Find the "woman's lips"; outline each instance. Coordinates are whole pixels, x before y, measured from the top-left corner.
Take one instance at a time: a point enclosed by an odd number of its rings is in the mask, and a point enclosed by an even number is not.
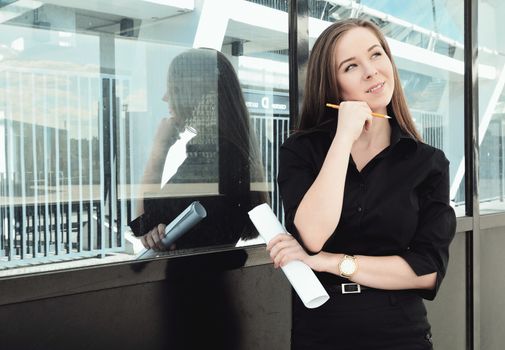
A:
[[[381,83],[376,84],[370,87],[366,92],[367,93],[376,93],[380,91],[383,87],[385,84],[385,82],[381,82]]]

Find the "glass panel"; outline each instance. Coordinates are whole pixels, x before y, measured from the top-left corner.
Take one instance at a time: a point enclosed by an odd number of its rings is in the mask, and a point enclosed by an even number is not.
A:
[[[505,167],[504,163],[505,139],[505,45],[503,41],[504,30],[500,24],[505,11],[505,3],[495,0],[489,1],[479,1],[478,41],[479,49],[478,55],[479,69],[479,127],[480,161],[479,188],[480,210],[483,214],[501,211],[505,210]],[[487,70],[481,70],[484,66]]]
[[[212,1],[170,0],[135,0],[89,1],[65,0],[22,1],[0,1],[0,276],[137,258],[143,247],[128,225],[140,234],[173,220],[196,200],[206,209],[206,217],[198,223],[193,222],[168,254],[181,254],[205,247],[230,247],[262,243],[250,223],[246,212],[254,205],[268,201],[278,214],[281,210],[275,180],[277,169],[277,149],[289,131],[288,86],[288,19],[286,1],[228,1],[224,7]]]
[[[456,235],[450,247],[450,260],[446,276],[435,300],[430,302],[426,302],[429,320],[432,328],[434,348],[439,349],[454,350],[465,349],[465,344],[466,316],[465,309],[466,301],[465,278],[465,235],[460,233]]]
[[[463,88],[464,84],[463,73],[463,3],[455,0],[442,2],[429,0],[410,2],[403,2],[400,7],[397,2],[376,0],[348,1],[329,1],[309,0],[309,33],[311,45],[323,30],[332,22],[342,19],[353,17],[369,19],[379,26],[386,36],[397,66],[408,104],[418,129],[425,142],[443,150],[450,163],[450,175],[451,181],[450,198],[458,216],[464,216],[464,132],[463,113],[464,103]]]
[[[481,265],[478,273],[480,273],[480,295],[481,325],[480,329],[481,349],[501,349],[505,341],[505,334],[501,326],[505,320],[505,301],[500,292],[505,286],[505,271],[503,267],[505,263],[505,256],[503,253],[503,247],[505,243],[504,227],[500,227],[481,231],[482,238],[481,242]]]

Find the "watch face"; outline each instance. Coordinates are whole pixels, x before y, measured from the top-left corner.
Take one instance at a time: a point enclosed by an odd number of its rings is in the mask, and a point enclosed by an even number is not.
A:
[[[356,266],[354,259],[350,258],[345,258],[341,263],[340,268],[342,275],[351,275],[355,272]]]

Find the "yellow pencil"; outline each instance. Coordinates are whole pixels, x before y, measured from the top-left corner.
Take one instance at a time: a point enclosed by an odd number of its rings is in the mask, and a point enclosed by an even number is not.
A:
[[[390,116],[378,113],[372,112],[371,115],[375,117],[382,118],[392,119],[391,118]],[[339,109],[339,105],[336,104],[326,103],[326,106],[331,108],[338,109]]]

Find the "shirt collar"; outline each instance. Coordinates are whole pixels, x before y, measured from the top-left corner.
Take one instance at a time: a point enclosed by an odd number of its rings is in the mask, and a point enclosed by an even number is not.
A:
[[[411,135],[400,127],[395,117],[390,120],[391,131],[390,144],[392,148],[398,145],[402,145],[402,147],[406,147],[409,151],[413,151],[417,150],[418,145],[418,141]]]

